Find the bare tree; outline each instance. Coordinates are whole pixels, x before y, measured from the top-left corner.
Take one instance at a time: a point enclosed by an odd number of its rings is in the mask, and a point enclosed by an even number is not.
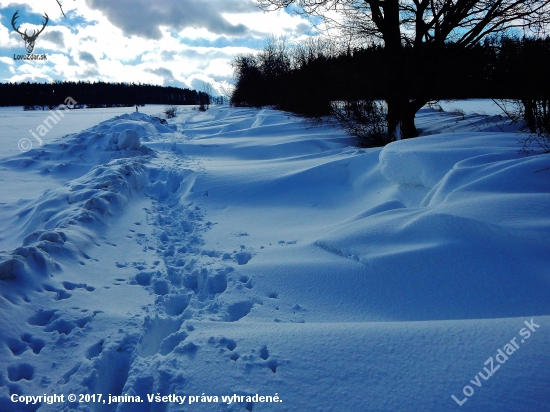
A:
[[[356,143],[361,147],[377,147],[384,146],[394,139],[387,134],[385,120],[387,113],[384,103],[368,100],[361,100],[359,101],[346,101],[332,102],[330,109],[330,116],[350,135],[356,138]]]
[[[291,69],[300,69],[317,60],[325,60],[329,58],[336,57],[340,54],[345,45],[338,43],[336,40],[329,37],[315,36],[317,37],[310,37],[305,40],[295,44],[290,51]]]
[[[175,105],[166,105],[164,109],[164,113],[167,119],[171,119],[177,117],[179,113],[179,110],[177,106]]]
[[[452,43],[452,53],[455,57],[465,50],[491,35],[501,34],[513,28],[523,30],[524,34],[542,35],[550,21],[550,0],[258,0],[259,5],[264,11],[284,8],[293,4],[298,6],[298,13],[310,16],[322,17],[329,28],[335,28],[344,36],[366,43],[376,43],[384,46],[388,62],[387,85],[388,129],[392,136],[399,125],[404,138],[418,136],[414,121],[416,112],[434,97],[424,93],[430,80],[430,74],[442,68],[450,56],[444,49],[446,43]]]
[[[203,82],[202,87],[203,91],[199,92],[199,110],[201,111],[205,111],[209,109],[209,105],[211,104],[213,87],[210,83],[206,82]]]
[[[221,86],[220,89],[222,96],[222,104],[228,104],[230,101],[235,89],[235,85],[228,84],[227,87]]]

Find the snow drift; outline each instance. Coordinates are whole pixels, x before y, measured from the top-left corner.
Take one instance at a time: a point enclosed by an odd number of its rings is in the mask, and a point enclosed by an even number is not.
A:
[[[480,115],[460,124],[453,116],[425,109],[419,115],[420,128],[433,135],[393,143],[382,149],[356,149],[342,132],[328,126],[307,129],[296,119],[276,111],[217,106],[204,113],[188,109],[166,126],[157,118],[139,113],[122,115],[75,133],[24,154],[4,156],[0,163],[4,198],[0,211],[3,222],[0,285],[0,411],[296,411],[340,410],[351,411],[494,411],[545,410],[548,398],[550,323],[548,252],[550,198],[547,155],[518,153],[517,135],[467,129],[485,120]],[[13,403],[14,397],[47,394],[101,394],[108,402]],[[500,351],[508,350],[507,360],[488,378],[477,375]],[[194,396],[195,403],[149,402],[152,396]],[[259,402],[260,396],[275,396],[283,402]],[[540,325],[525,338],[526,323]],[[140,397],[144,402],[125,401],[125,396]],[[450,123],[457,133],[448,133]]]

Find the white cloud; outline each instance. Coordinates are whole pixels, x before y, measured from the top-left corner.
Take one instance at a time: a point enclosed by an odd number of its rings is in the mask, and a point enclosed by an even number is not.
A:
[[[246,26],[241,23],[231,24],[220,13],[228,11],[240,12],[253,10],[255,6],[253,0],[165,0],[161,1],[139,0],[86,0],[86,5],[92,9],[102,11],[109,21],[121,28],[125,35],[136,35],[151,39],[159,39],[163,36],[158,26],[164,26],[179,30],[189,27],[194,28],[204,28],[212,33],[238,36],[246,34],[248,30]]]
[[[8,57],[6,57],[0,56],[0,62],[9,66],[12,66],[14,64],[14,60],[12,58]]]
[[[285,34],[292,39],[308,36],[311,27],[302,17],[289,15],[283,11],[264,13],[257,9],[253,0],[117,0],[93,0],[61,1],[68,18],[64,19],[55,0],[29,0],[24,4],[15,5],[9,0],[0,0],[1,22],[0,33],[0,81],[21,81],[20,79],[41,81],[62,80],[97,80],[117,82],[136,82],[187,87],[202,87],[202,82],[211,83],[216,91],[228,87],[232,77],[231,61],[236,55],[252,52],[254,47],[262,47],[264,38],[272,34],[278,35]],[[38,24],[41,15],[48,13],[50,20],[45,30],[37,39],[35,53],[47,53],[48,60],[42,63],[32,62],[23,64],[12,60],[13,53],[24,54],[24,44],[20,36],[13,31],[10,24],[11,14],[18,8],[27,19]]]
[[[259,12],[239,14],[224,13],[224,17],[230,22],[234,24],[240,22],[248,27],[257,33],[268,34],[272,34],[277,36],[281,36],[285,35],[289,37],[293,37],[308,32],[314,33],[315,31],[311,26],[303,17],[296,15],[290,15],[281,9],[273,12]]]

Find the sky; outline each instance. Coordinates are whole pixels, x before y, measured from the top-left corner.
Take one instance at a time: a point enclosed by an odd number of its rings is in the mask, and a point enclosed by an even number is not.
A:
[[[0,82],[49,82],[61,80],[80,81],[132,82],[203,90],[205,82],[212,85],[214,94],[224,94],[233,82],[231,63],[235,56],[253,52],[262,47],[270,36],[284,36],[291,41],[298,41],[317,34],[309,21],[286,10],[267,12],[260,11],[253,0],[60,0],[66,18],[55,0],[0,1]],[[29,61],[15,59],[19,55],[26,55],[25,42],[12,26],[12,17],[18,11],[15,27],[29,35],[41,28],[47,14],[49,21],[36,40],[33,54],[46,55],[47,61]]]

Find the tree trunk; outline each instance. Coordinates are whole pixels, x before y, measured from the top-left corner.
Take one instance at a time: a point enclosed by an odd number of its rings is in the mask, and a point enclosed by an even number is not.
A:
[[[521,99],[524,106],[524,118],[526,122],[531,133],[537,133],[536,122],[536,115],[535,117],[536,109],[536,101],[532,99]]]
[[[429,101],[424,99],[411,100],[404,97],[393,97],[387,99],[388,113],[387,119],[388,125],[388,134],[397,138],[405,139],[408,138],[418,137],[418,131],[415,125],[415,114]],[[395,136],[398,125],[400,128],[401,136]]]
[[[406,103],[406,110],[403,110],[401,122],[401,134],[403,139],[417,137],[419,135],[415,125],[415,115],[418,110],[414,110],[414,109],[410,103]]]
[[[399,99],[390,97],[386,99],[387,109],[387,117],[388,137],[390,137],[390,140],[396,140],[401,137],[396,136],[397,129],[400,124],[401,117]]]

